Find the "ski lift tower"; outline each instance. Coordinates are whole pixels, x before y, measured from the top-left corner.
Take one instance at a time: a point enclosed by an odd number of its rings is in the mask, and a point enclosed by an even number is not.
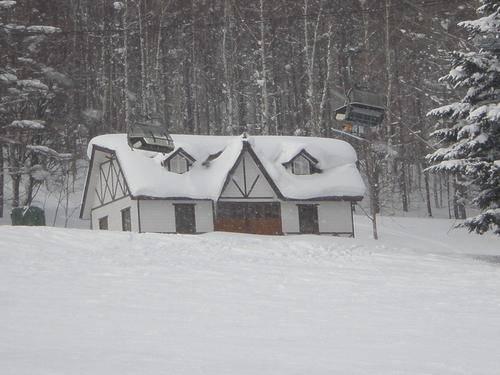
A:
[[[344,105],[336,110],[336,120],[342,122],[342,131],[338,130],[332,129],[340,133],[343,138],[350,138],[355,141],[353,145],[358,153],[358,157],[363,160],[364,170],[367,180],[370,199],[370,212],[371,216],[367,215],[372,222],[374,239],[378,239],[377,221],[379,189],[379,179],[381,172],[378,153],[380,144],[376,142],[378,131],[384,118],[386,101],[384,96],[369,92],[356,89],[351,89],[347,94],[346,101]]]
[[[162,125],[162,124],[158,116],[154,116],[149,120],[135,123],[127,128],[127,140],[130,147],[134,149],[165,153],[169,153],[174,150],[174,144],[170,135]]]
[[[385,110],[385,96],[357,89],[351,89],[347,94],[347,99],[344,105],[336,110],[336,120],[343,122],[342,131],[364,138],[369,138],[370,135],[379,128],[384,118]]]

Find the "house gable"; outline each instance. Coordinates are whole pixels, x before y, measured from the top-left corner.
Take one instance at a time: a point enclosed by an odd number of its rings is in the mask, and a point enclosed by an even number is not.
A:
[[[80,218],[90,217],[90,210],[107,204],[130,195],[130,192],[121,167],[115,155],[114,151],[98,146],[94,146],[92,150],[91,160],[90,160],[80,214]]]
[[[281,194],[269,175],[258,158],[253,151],[248,142],[244,142],[244,146],[235,164],[228,174],[219,199],[269,199],[282,198]]]

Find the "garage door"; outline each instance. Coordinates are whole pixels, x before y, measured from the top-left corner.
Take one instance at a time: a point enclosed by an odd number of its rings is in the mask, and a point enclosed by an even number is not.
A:
[[[248,203],[234,202],[219,202],[217,206],[215,229],[219,231],[259,234],[264,234],[271,235],[282,234],[281,215],[280,204],[272,202],[252,202]]]

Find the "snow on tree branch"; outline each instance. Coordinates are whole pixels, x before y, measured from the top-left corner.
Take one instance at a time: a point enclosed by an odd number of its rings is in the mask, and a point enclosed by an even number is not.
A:
[[[0,9],[9,9],[15,6],[16,5],[16,1],[10,1],[12,0],[6,1],[8,0],[2,0],[4,1],[0,1]]]
[[[59,153],[51,148],[46,146],[38,145],[27,145],[27,149],[32,152],[38,154],[58,159],[71,159],[72,155],[71,154],[63,153]]]
[[[41,130],[45,128],[45,123],[44,121],[36,120],[15,120],[9,125],[7,126],[10,128],[14,128],[26,130]]]
[[[453,52],[454,61],[452,69],[442,80],[454,84],[455,88],[466,89],[462,100],[432,110],[427,115],[443,118],[442,127],[431,134],[444,146],[426,157],[431,166],[426,170],[436,173],[452,173],[478,189],[478,193],[473,201],[483,212],[477,216],[466,220],[463,225],[471,231],[481,234],[491,229],[500,235],[500,61],[499,57],[500,3],[496,0],[482,0],[478,13],[491,13],[474,21],[466,21],[459,24],[471,33],[478,47],[478,51]]]

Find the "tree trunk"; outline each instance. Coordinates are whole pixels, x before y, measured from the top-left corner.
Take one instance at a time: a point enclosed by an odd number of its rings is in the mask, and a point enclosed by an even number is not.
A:
[[[318,136],[325,135],[321,133],[324,131],[325,125],[325,112],[327,100],[328,95],[327,95],[329,88],[329,83],[331,78],[332,68],[333,63],[332,62],[332,25],[330,25],[328,32],[328,37],[327,56],[326,60],[327,68],[326,77],[324,81],[323,88],[322,96],[320,106],[320,111],[319,115],[320,121],[320,125],[318,131]]]
[[[392,52],[391,34],[392,30],[390,26],[391,20],[391,15],[390,10],[392,5],[390,0],[385,0],[385,45],[387,85],[386,91],[387,105],[386,103],[387,110],[386,115],[387,131],[386,129],[388,142],[389,146],[392,142],[391,136],[395,133],[394,132],[392,121],[391,105],[392,99],[393,81]]]
[[[430,193],[429,180],[429,176],[428,172],[424,172],[424,179],[425,189],[427,208],[427,212],[429,217],[433,217],[432,213],[431,200]]]
[[[447,174],[445,177],[446,181],[447,198],[448,214],[450,220],[452,217],[452,207],[450,185],[449,177]]]
[[[128,0],[124,0],[124,10],[122,19],[123,35],[124,50],[123,54],[124,66],[124,94],[125,116],[125,127],[127,132],[129,130],[130,122],[130,109],[129,86],[129,78],[128,45]]]
[[[198,77],[196,53],[196,27],[195,8],[195,4],[194,0],[193,0],[191,9],[192,13],[192,44],[191,48],[192,76],[193,74],[192,81],[193,109],[193,130],[194,134],[200,134],[199,123],[198,95]]]
[[[399,178],[401,194],[403,212],[408,212],[408,194],[407,183],[406,166],[404,161],[402,161],[400,167],[400,178]]]
[[[270,134],[269,123],[270,116],[269,115],[269,103],[267,81],[267,72],[265,40],[265,30],[264,7],[264,0],[260,0],[260,44],[261,66],[261,92],[262,97],[261,104],[262,109],[261,118],[261,132],[266,135]]]
[[[226,112],[224,118],[224,131],[231,129],[234,125],[233,83],[233,68],[232,59],[228,62],[228,55],[229,51],[232,51],[232,44],[229,42],[233,40],[232,31],[233,26],[232,7],[231,9],[232,4],[230,0],[225,0],[224,7],[224,23],[222,43],[222,58],[224,73],[225,88],[226,108]]]
[[[4,145],[0,144],[0,218],[2,218],[4,213],[4,182],[5,184],[4,174],[5,170],[4,169],[4,163],[3,146]]]
[[[436,208],[440,208],[439,196],[439,192],[438,190],[439,188],[442,192],[441,186],[441,182],[438,188],[438,181],[440,182],[440,176],[439,175],[439,180],[437,175],[435,175],[432,177],[433,185],[433,191],[434,203]]]
[[[455,176],[453,182],[454,193],[453,198],[453,210],[455,219],[466,219],[466,214],[464,202],[465,196],[465,188],[458,176]]]
[[[141,79],[141,115],[144,119],[148,115],[146,87],[147,87],[146,55],[147,47],[147,36],[144,35],[143,18],[142,6],[143,4],[142,0],[136,2],[137,6],[138,17],[139,33],[139,41],[140,57]]]
[[[18,174],[13,174],[12,176],[11,174],[12,188],[12,208],[19,207],[20,201],[20,190],[21,176]]]
[[[186,100],[185,105],[184,125],[184,129],[187,133],[192,134],[194,133],[193,109],[192,86],[190,78],[191,77],[190,73],[189,58],[185,58],[183,66],[183,80],[185,99]]]

